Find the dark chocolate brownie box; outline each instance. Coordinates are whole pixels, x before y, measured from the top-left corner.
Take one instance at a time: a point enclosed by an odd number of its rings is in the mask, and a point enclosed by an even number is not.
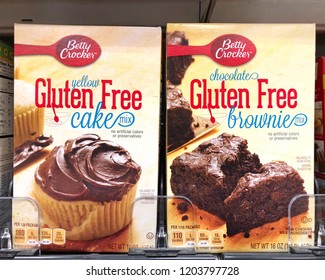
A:
[[[216,124],[214,128],[196,135],[191,139],[186,139],[188,125],[178,129],[178,134],[183,137],[183,145],[167,150],[167,195],[177,198],[185,197],[191,201],[194,211],[180,212],[171,198],[168,204],[168,228],[169,246],[176,247],[195,246],[196,250],[204,252],[265,251],[286,251],[288,247],[288,214],[292,216],[290,222],[295,235],[295,243],[313,245],[314,210],[312,205],[308,204],[307,194],[313,194],[314,174],[314,145],[313,141],[314,123],[314,77],[315,25],[311,24],[167,24],[167,34],[181,34],[187,41],[182,45],[167,42],[166,51],[167,89],[174,88],[181,93],[182,99],[186,101],[187,120],[205,118]],[[167,144],[174,123],[185,121],[184,113],[175,114],[167,108],[167,119],[172,119],[167,126]],[[171,71],[169,67],[176,61],[181,65],[185,57],[194,59],[185,68],[179,67],[179,74],[176,67]],[[292,209],[288,209],[291,199],[301,196],[298,204],[294,204]],[[172,76],[181,77],[176,84]],[[220,122],[221,115],[227,116]],[[194,230],[195,237],[190,239]]]

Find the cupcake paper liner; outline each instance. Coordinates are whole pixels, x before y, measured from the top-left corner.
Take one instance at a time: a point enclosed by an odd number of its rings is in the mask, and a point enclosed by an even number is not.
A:
[[[32,140],[42,135],[44,130],[44,109],[39,108],[35,108],[27,112],[14,117],[14,146],[15,148],[19,146],[25,142],[25,141]]]
[[[35,182],[35,186],[33,194],[41,209],[41,215],[43,222],[51,228],[61,228],[66,230],[66,236],[68,240],[80,241],[91,240],[113,235],[128,225],[132,219],[131,210],[131,205],[135,198],[137,188],[134,186],[124,195],[121,201],[100,202],[86,201],[57,201],[41,190],[41,189]]]

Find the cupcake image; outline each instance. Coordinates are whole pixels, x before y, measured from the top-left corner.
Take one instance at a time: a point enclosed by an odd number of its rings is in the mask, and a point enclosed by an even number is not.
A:
[[[63,228],[66,232],[66,239],[74,241],[83,241],[97,239],[115,234],[127,226],[131,221],[131,205],[135,198],[138,183],[141,173],[141,167],[133,161],[129,152],[119,145],[109,140],[101,140],[97,134],[84,134],[74,139],[70,139],[60,146],[56,146],[45,160],[38,167],[35,172],[35,182],[33,188],[33,196],[40,206],[43,223],[52,228]]]
[[[44,128],[44,108],[37,108],[35,105],[35,91],[32,85],[27,83],[24,81],[15,79],[14,84],[14,148],[18,147],[27,141],[33,140],[42,135]]]

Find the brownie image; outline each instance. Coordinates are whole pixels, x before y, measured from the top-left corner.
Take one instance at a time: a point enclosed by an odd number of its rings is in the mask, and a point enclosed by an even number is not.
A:
[[[282,161],[273,161],[262,166],[258,173],[247,173],[240,179],[231,195],[224,200],[225,204],[228,209],[225,217],[227,228],[227,235],[231,236],[241,232],[245,232],[267,223],[276,221],[288,216],[288,206],[291,199],[295,196],[301,194],[306,194],[303,185],[304,181],[295,169]],[[300,197],[298,203],[293,204],[294,207],[290,215],[295,216],[308,210],[308,197]]]
[[[194,60],[192,56],[186,55],[187,56],[182,56],[168,57],[167,60],[167,79],[171,84],[176,85],[180,85],[186,71],[190,65],[190,64],[194,62]],[[166,34],[166,39],[167,45],[189,45],[188,39],[186,37],[184,32],[178,31],[174,31],[176,32]]]
[[[249,151],[247,140],[231,134],[224,133],[219,136],[204,142],[191,152],[184,153],[174,159],[171,165],[171,176],[170,183],[172,192],[176,195],[187,197],[199,208],[224,220],[226,224],[228,237],[241,232],[247,233],[251,229],[259,227],[267,223],[274,222],[288,216],[288,209],[289,203],[294,196],[306,194],[304,181],[296,170],[283,161],[275,161],[262,165],[258,155]],[[307,196],[302,196],[293,206],[290,216],[295,216],[308,210],[308,200]]]
[[[171,178],[170,182],[172,191],[176,195],[185,196],[201,209],[220,217],[224,217],[226,209],[223,201],[229,196],[235,187],[238,180],[245,174],[249,172],[257,172],[261,166],[259,158],[256,154],[252,154],[248,149],[247,140],[231,134],[224,133],[217,137],[204,142],[191,152],[185,153],[175,158],[171,166]]]
[[[167,99],[167,141],[168,151],[172,149],[176,148],[187,142],[195,137],[192,124],[193,123],[192,110],[190,106],[188,101],[184,98],[182,93],[180,89],[172,85],[167,85],[166,93]]]

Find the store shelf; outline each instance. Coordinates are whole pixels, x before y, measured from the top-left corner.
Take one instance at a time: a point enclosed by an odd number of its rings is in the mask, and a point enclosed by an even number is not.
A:
[[[277,22],[286,23],[316,23],[319,32],[325,31],[325,19],[323,15],[325,4],[325,0],[244,0],[166,0],[162,1],[138,0],[134,1],[130,0],[101,0],[94,2],[82,0],[33,0],[27,2],[23,0],[2,0],[0,14],[1,21],[0,26],[0,35],[13,34],[13,23],[28,22],[47,24],[70,24],[93,25],[127,25],[164,26],[168,22],[224,22],[243,23],[247,22],[254,23],[273,23]]]
[[[317,23],[319,31],[323,31],[325,22],[324,15],[325,0],[252,0],[248,1],[234,0],[220,0],[222,1],[217,1],[211,16],[211,22],[222,22],[247,23],[245,22],[254,23]]]
[[[67,24],[90,25],[128,25],[151,26],[164,26],[168,22],[200,22],[205,20],[209,7],[210,2],[215,1],[203,0],[167,0],[161,1],[139,0],[135,1],[129,0],[109,0],[111,1],[100,0],[95,2],[82,0],[35,0],[26,2],[22,0],[2,0],[0,14],[1,21],[0,28],[0,34],[5,35],[9,35],[13,34],[13,27],[14,23],[25,22],[48,24]]]
[[[221,256],[223,260],[325,260],[325,255],[321,256],[317,256],[312,254],[301,254],[279,253],[226,253]]]
[[[213,254],[182,255],[174,257],[165,257],[161,256],[157,257],[149,257],[142,255],[114,254],[94,253],[75,254],[71,253],[62,254],[48,253],[37,255],[30,256],[24,255],[18,255],[13,258],[19,260],[87,260],[145,260],[152,259],[159,260],[157,259],[166,260],[191,260],[195,259],[202,260],[325,260],[325,255],[317,256],[313,254],[301,254],[279,253],[265,252],[267,253],[235,253]]]
[[[101,0],[94,2],[82,0],[33,0],[27,2],[23,0],[2,0],[0,12],[0,39],[13,43],[14,23],[65,24],[84,25],[121,25],[154,26],[164,26],[169,22],[214,22],[251,23],[315,23],[317,32],[317,55],[325,54],[325,18],[323,14],[325,6],[325,0],[244,0],[161,0],[157,1],[143,0]]]
[[[182,260],[198,259],[203,260],[218,260],[222,258],[220,254],[199,254],[194,256],[192,255],[183,255],[175,257],[147,257],[143,255],[139,255],[117,254],[101,254],[97,253],[83,254],[73,254],[69,253],[63,254],[53,254],[46,253],[48,254],[43,254],[39,256],[16,256],[15,259],[20,260],[31,260],[35,259],[40,260],[78,260],[82,259],[83,260],[144,260],[153,259],[157,260],[160,259],[169,260],[173,259]]]

